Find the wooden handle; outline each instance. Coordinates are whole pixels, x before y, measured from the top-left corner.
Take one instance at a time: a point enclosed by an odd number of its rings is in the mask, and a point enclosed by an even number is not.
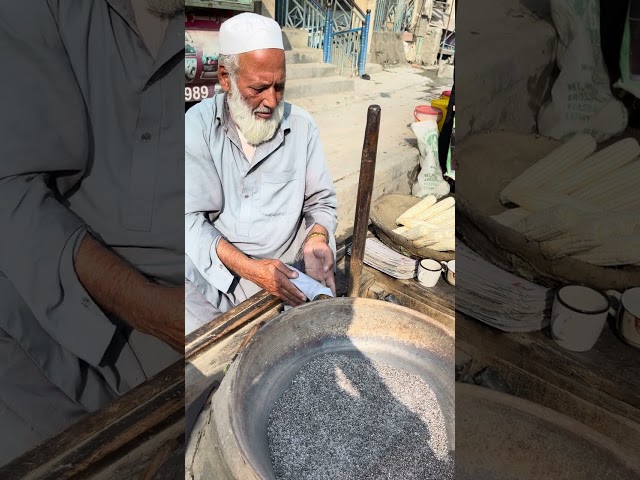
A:
[[[358,189],[351,250],[349,274],[349,285],[347,296],[352,297],[358,297],[363,265],[364,251],[368,227],[371,202],[374,184],[375,170],[381,113],[381,108],[377,105],[372,105],[368,107],[367,121],[363,146]]]

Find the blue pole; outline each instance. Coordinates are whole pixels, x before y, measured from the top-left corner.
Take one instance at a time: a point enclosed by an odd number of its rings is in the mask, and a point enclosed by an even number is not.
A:
[[[332,32],[332,21],[331,4],[329,1],[326,8],[325,20],[325,24],[323,46],[323,63],[331,63],[331,54]]]
[[[362,76],[364,73],[364,68],[363,59],[365,54],[366,48],[366,41],[365,34],[366,24],[366,20],[362,20],[362,26],[360,30],[360,48],[358,58],[358,76]]]
[[[369,34],[370,20],[370,10],[367,9],[365,19],[363,23],[361,34],[361,45],[359,55],[359,76],[365,75],[367,52],[368,38]]]

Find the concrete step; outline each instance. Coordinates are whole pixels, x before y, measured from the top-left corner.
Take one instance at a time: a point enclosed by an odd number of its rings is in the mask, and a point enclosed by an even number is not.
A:
[[[308,39],[309,35],[307,30],[303,29],[286,28],[282,28],[283,43],[285,50],[291,50],[301,48],[308,48]]]
[[[303,97],[307,97],[331,94],[336,94],[354,91],[354,79],[336,76],[334,77],[304,78],[287,81],[286,86],[286,96],[287,100]]]
[[[311,78],[332,76],[338,74],[338,70],[337,67],[331,64],[319,63],[301,63],[297,64],[287,64],[287,79],[290,80],[305,78]],[[365,73],[370,75],[384,71],[383,70],[383,66],[378,64],[366,64]]]
[[[307,48],[293,48],[295,49],[285,51],[286,61],[287,65],[293,64],[314,63],[322,63],[323,59],[323,53],[321,49]]]
[[[312,78],[336,76],[338,72],[337,68],[333,64],[315,63],[302,63],[300,64],[291,64],[287,65],[287,81],[308,78]]]

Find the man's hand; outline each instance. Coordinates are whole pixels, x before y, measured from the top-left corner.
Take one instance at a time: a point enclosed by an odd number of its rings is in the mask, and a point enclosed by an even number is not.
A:
[[[330,288],[334,296],[336,295],[335,281],[333,269],[334,265],[334,257],[333,252],[323,236],[319,236],[308,237],[303,248],[303,253],[305,269],[305,274],[321,283],[321,284]],[[316,230],[326,234],[326,230],[321,226],[322,230]]]
[[[269,259],[251,260],[253,264],[251,271],[246,278],[255,283],[271,294],[278,297],[286,303],[292,306],[297,306],[305,303],[307,297],[289,280],[297,277],[298,273],[290,269],[282,262],[278,260]]]
[[[283,262],[273,259],[250,259],[225,239],[220,239],[217,248],[217,255],[225,266],[239,276],[254,283],[291,306],[296,306],[305,302],[306,298],[303,293],[294,286],[290,279],[298,277],[298,273],[288,268]]]

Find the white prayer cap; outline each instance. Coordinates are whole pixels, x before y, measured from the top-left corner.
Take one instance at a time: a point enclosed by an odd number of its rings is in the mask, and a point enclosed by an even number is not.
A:
[[[277,22],[269,18],[253,13],[243,13],[230,18],[221,24],[219,35],[219,54],[224,55],[238,54],[263,49],[279,49],[284,50],[281,29]]]

